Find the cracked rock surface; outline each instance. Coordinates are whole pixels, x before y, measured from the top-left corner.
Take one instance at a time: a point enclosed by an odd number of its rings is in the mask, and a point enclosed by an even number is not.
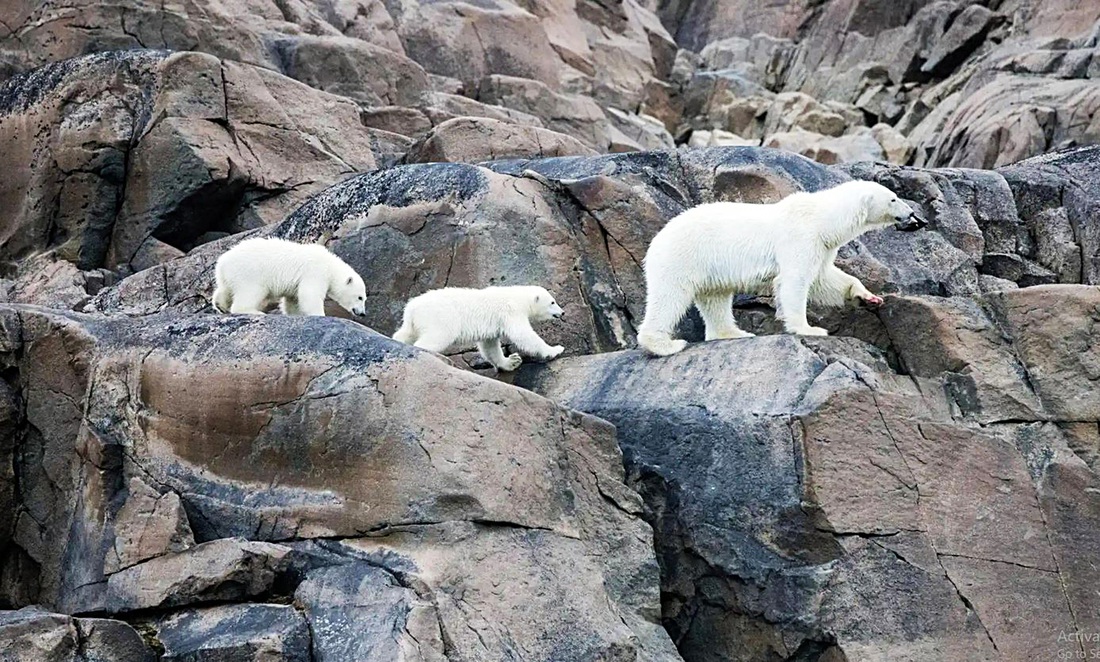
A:
[[[167,633],[161,643],[171,656],[191,648],[244,646],[259,633],[258,610],[267,609],[288,647],[308,640],[310,659],[564,659],[597,659],[629,654],[632,659],[675,659],[674,647],[659,623],[658,569],[638,496],[622,483],[623,469],[612,426],[525,391],[471,374],[344,320],[161,315],[139,319],[94,317],[11,305],[0,312],[5,364],[25,397],[17,431],[20,462],[16,519],[4,532],[11,562],[39,570],[4,574],[4,596],[26,595],[62,613],[110,613]],[[144,510],[147,527],[137,556],[118,553],[133,548],[134,519]],[[260,605],[292,599],[296,613]],[[226,602],[242,603],[237,611],[206,606]]]

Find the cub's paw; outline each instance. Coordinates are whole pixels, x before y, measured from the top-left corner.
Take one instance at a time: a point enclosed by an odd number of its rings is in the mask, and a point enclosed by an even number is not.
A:
[[[802,328],[792,329],[791,332],[798,335],[813,336],[828,336],[828,331],[824,328],[812,326],[807,326]]]
[[[560,345],[550,347],[550,351],[546,354],[545,358],[548,360],[553,359],[559,356],[564,351],[564,347]]]
[[[509,372],[516,370],[522,364],[523,360],[519,354],[515,353],[507,356],[503,365],[497,368],[501,371]]]
[[[870,306],[878,306],[884,304],[884,299],[868,292],[867,293],[855,295],[857,299]]]

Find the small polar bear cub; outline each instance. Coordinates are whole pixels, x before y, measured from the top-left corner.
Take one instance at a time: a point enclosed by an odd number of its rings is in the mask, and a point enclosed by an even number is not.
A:
[[[328,297],[353,314],[361,316],[365,313],[365,283],[356,271],[322,245],[297,243],[277,238],[252,238],[241,242],[219,257],[215,266],[216,287],[213,296],[214,307],[221,312],[262,314],[277,301],[282,311],[286,315],[325,315],[324,301]]]
[[[483,358],[501,371],[513,371],[523,362],[520,354],[504,355],[501,344],[502,338],[510,341],[521,354],[545,360],[556,358],[564,350],[562,346],[550,346],[533,330],[532,323],[561,317],[564,312],[547,289],[535,286],[499,286],[480,289],[462,288],[445,288],[429,291],[410,300],[405,307],[401,326],[393,336],[395,340],[441,354],[450,347],[469,347],[475,344]]]
[[[839,306],[849,299],[860,299],[871,304],[881,304],[883,300],[871,293],[858,279],[841,271],[834,263],[840,247],[867,231],[892,225],[903,231],[916,230],[928,224],[890,190],[874,182],[851,181],[820,192],[794,194],[774,204],[710,203],[687,210],[670,221],[655,236],[644,259],[647,296],[644,320],[639,329],[638,344],[653,355],[673,355],[686,347],[686,340],[671,338],[675,328],[693,303],[704,319],[706,340],[748,337],[754,335],[738,329],[732,314],[732,296],[737,293],[775,293],[778,313],[789,333],[824,336],[827,330],[809,325],[806,314],[807,299],[824,305]]]

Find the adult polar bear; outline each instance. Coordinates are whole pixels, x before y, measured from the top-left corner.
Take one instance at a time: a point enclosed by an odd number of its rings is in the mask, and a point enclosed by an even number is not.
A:
[[[827,330],[809,325],[806,315],[807,298],[824,305],[837,306],[854,297],[876,305],[883,300],[868,291],[858,279],[841,271],[834,263],[840,247],[867,231],[892,225],[905,232],[922,228],[927,223],[887,188],[874,182],[851,181],[817,193],[798,192],[774,204],[709,203],[692,208],[673,218],[653,239],[644,260],[647,293],[646,308],[637,343],[653,355],[666,356],[683,350],[687,341],[672,338],[676,326],[694,302],[704,320],[706,340],[753,336],[737,327],[732,314],[732,298],[735,293],[775,293],[778,313],[789,333],[825,336]]]
[[[325,297],[330,297],[349,312],[362,316],[365,312],[365,283],[356,271],[322,245],[297,243],[277,238],[251,238],[241,242],[219,257],[215,266],[216,287],[213,296],[214,307],[222,312],[262,314],[277,301],[284,314],[324,316]]]

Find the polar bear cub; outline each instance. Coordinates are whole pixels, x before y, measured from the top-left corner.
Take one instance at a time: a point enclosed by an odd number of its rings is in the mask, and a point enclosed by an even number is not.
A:
[[[412,299],[405,306],[402,324],[392,338],[428,350],[441,353],[452,347],[469,347],[475,344],[483,358],[501,371],[513,371],[523,362],[520,354],[504,355],[501,344],[502,339],[507,339],[523,354],[545,360],[556,358],[564,350],[562,346],[550,346],[535,332],[531,323],[561,317],[564,311],[545,288],[534,286],[499,286],[480,289],[462,288],[444,288],[427,292]]]
[[[817,193],[798,192],[774,204],[709,203],[684,211],[656,234],[643,261],[647,291],[645,315],[638,334],[638,345],[655,355],[671,355],[684,349],[687,341],[671,338],[675,328],[693,303],[705,322],[705,340],[752,336],[737,327],[732,314],[732,298],[735,293],[775,293],[778,313],[789,333],[825,336],[827,330],[809,325],[806,314],[807,299],[825,305],[840,306],[848,299],[859,299],[875,305],[883,302],[857,279],[833,265],[840,247],[867,231],[892,225],[905,232],[918,229],[928,224],[890,190],[874,182],[851,181]]]
[[[283,313],[289,315],[325,315],[324,302],[327,296],[354,315],[363,315],[365,311],[365,283],[356,271],[322,245],[297,243],[277,238],[252,238],[241,242],[219,257],[215,266],[216,287],[213,296],[214,307],[221,312],[261,314],[278,301]]]

